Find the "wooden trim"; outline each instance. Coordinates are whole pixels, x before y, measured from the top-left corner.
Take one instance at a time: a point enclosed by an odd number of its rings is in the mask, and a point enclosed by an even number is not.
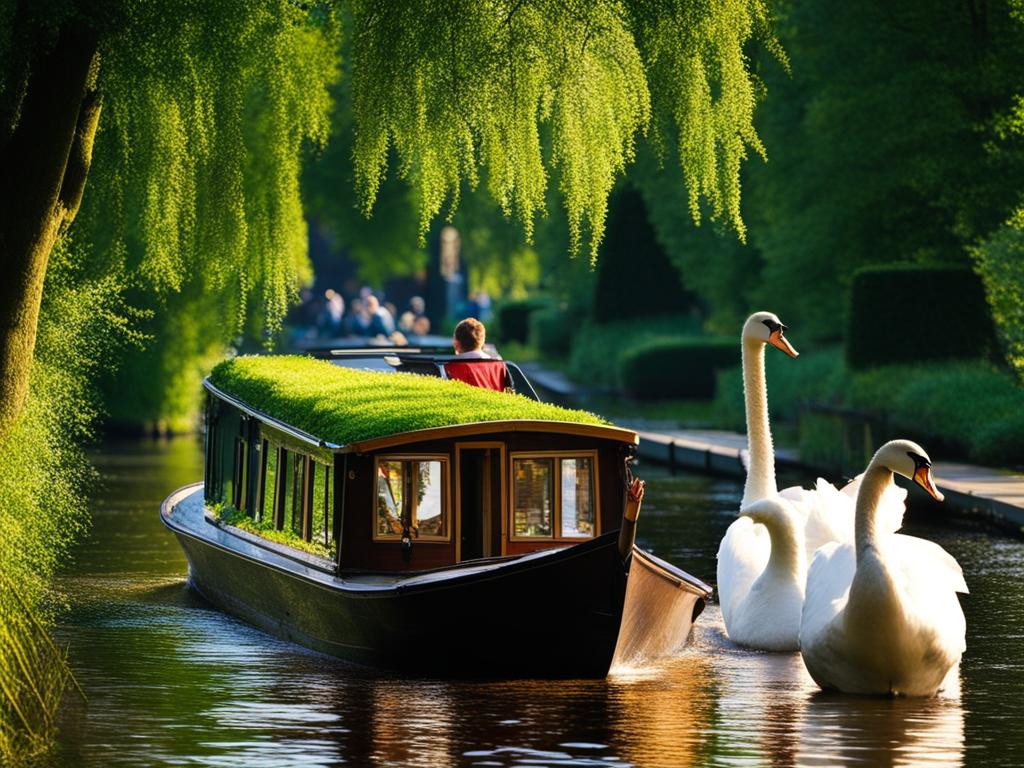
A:
[[[508,471],[510,478],[508,496],[508,535],[503,537],[503,541],[518,542],[537,542],[578,543],[601,536],[599,461],[598,450],[538,451],[513,452],[509,454]],[[532,459],[536,458],[553,458],[552,536],[516,536],[514,518],[515,510],[514,465],[515,459]],[[592,464],[591,490],[593,495],[594,533],[590,536],[581,536],[569,537],[561,535],[562,528],[561,487],[561,459],[591,458]]]
[[[453,480],[455,498],[456,542],[455,562],[461,562],[461,521],[462,517],[461,500],[461,450],[498,450],[500,494],[500,503],[499,518],[502,527],[501,554],[505,555],[505,527],[504,520],[507,508],[505,491],[506,483],[506,443],[499,441],[470,441],[455,443],[454,449],[455,457],[455,474]],[[490,458],[488,453],[488,466],[485,476],[485,488],[484,492],[488,499],[492,498]],[[492,534],[490,516],[487,516],[484,528],[481,534],[488,543]],[[485,552],[484,557],[496,555],[492,551],[489,555]]]
[[[380,537],[377,532],[377,512],[376,503],[378,491],[378,469],[380,461],[437,461],[441,463],[443,476],[441,485],[442,505],[442,512],[445,517],[446,536],[418,536],[413,540],[413,544],[446,544],[451,543],[454,530],[450,489],[451,481],[450,463],[451,459],[450,454],[388,454],[375,456],[372,475],[373,486],[370,497],[374,502],[371,508],[372,520],[372,542],[377,543],[401,544],[401,537]],[[411,492],[414,483],[409,483]]]
[[[606,439],[638,445],[639,439],[636,432],[618,427],[582,424],[569,422],[534,420],[498,420],[417,430],[399,434],[350,443],[342,451],[363,454],[412,443],[496,433],[529,432],[554,433]]]

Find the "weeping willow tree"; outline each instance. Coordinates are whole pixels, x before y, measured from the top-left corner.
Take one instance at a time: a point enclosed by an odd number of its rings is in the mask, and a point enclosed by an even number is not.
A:
[[[187,364],[193,347],[229,338],[256,314],[273,328],[309,270],[298,178],[304,147],[325,141],[331,104],[327,89],[338,73],[339,24],[330,8],[282,1],[241,4],[227,0],[139,2],[0,0],[0,250],[5,276],[0,283],[0,511],[0,645],[0,760],[16,760],[48,743],[64,676],[61,654],[46,640],[47,582],[84,519],[84,490],[89,473],[80,448],[92,419],[95,402],[90,384],[111,359],[108,348],[115,337],[145,345],[139,330],[161,330]],[[198,323],[199,335],[181,330],[190,319]]]
[[[749,151],[764,152],[752,125],[759,82],[749,67],[745,48],[755,37],[782,58],[771,32],[765,0],[627,2],[608,0],[514,0],[482,3],[472,0],[394,4],[385,0],[352,0],[352,46],[355,180],[366,211],[371,211],[394,152],[398,174],[417,188],[421,236],[443,207],[457,208],[463,183],[473,187],[482,179],[502,211],[519,219],[528,238],[538,216],[544,213],[548,179],[557,177],[574,251],[588,240],[592,259],[603,235],[608,193],[632,158],[638,136],[648,133],[663,154],[674,150],[689,194],[691,216],[698,217],[702,198],[715,216],[729,221],[742,236],[743,225],[739,215],[739,166]]]
[[[204,295],[223,312],[222,331],[228,335],[242,326],[248,307],[257,306],[273,327],[308,269],[298,176],[304,144],[326,140],[330,102],[327,87],[337,77],[338,24],[329,9],[282,1],[241,5],[228,0],[146,3],[34,2],[1,2],[0,66],[4,74],[0,102],[0,246],[9,279],[3,282],[0,306],[0,436],[9,431],[25,400],[47,261],[53,246],[77,218],[76,237],[92,246],[96,271],[121,272],[130,286],[162,296],[191,293]]]
[[[273,331],[308,270],[298,175],[304,147],[324,142],[329,129],[330,85],[337,78],[342,18],[350,20],[354,182],[362,210],[371,213],[390,165],[414,187],[421,238],[440,211],[455,212],[462,187],[482,185],[503,213],[516,218],[529,238],[553,183],[561,193],[573,251],[588,246],[593,258],[603,233],[607,196],[642,136],[649,135],[664,157],[675,154],[694,217],[702,204],[740,231],[738,168],[749,151],[763,152],[751,123],[758,83],[743,52],[755,38],[774,49],[764,0],[684,0],[640,3],[623,0],[441,0],[405,2],[351,0],[340,9],[326,2],[291,0],[0,0],[0,259],[0,455],[13,456],[20,435],[39,435],[42,460],[28,466],[34,472],[68,466],[45,437],[69,428],[58,405],[66,391],[46,378],[61,362],[37,349],[41,310],[59,312],[61,294],[80,312],[123,324],[124,317],[72,287],[114,280],[116,294],[163,318],[204,315],[194,348],[216,332],[226,339],[251,322]],[[52,548],[5,548],[0,568],[19,561],[27,572],[45,575],[58,560]],[[67,251],[77,271],[71,284],[51,275],[53,249],[65,247],[69,230],[80,247]],[[48,514],[44,494],[23,493],[7,514],[24,522]],[[183,333],[173,322],[151,328],[165,337]],[[17,488],[45,487],[10,474]],[[84,335],[100,344],[107,332],[93,329]]]

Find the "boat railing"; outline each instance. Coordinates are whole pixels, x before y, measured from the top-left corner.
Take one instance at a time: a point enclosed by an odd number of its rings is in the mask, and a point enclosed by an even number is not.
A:
[[[541,398],[526,375],[516,363],[500,358],[492,345],[486,345],[484,349],[492,354],[492,358],[469,359],[455,355],[449,346],[412,346],[400,347],[392,346],[370,347],[365,346],[349,347],[321,347],[306,349],[307,354],[320,359],[329,360],[344,365],[361,360],[373,360],[383,362],[393,370],[424,375],[444,377],[443,366],[450,362],[485,363],[502,360],[511,377],[514,391],[540,403]]]

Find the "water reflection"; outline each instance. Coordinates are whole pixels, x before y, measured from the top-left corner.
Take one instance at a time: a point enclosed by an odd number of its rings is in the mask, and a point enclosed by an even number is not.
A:
[[[94,532],[63,581],[73,607],[59,631],[89,702],[70,701],[63,714],[60,750],[50,757],[53,765],[86,766],[174,764],[230,766],[327,765],[412,766],[476,765],[499,766],[581,765],[689,766],[906,765],[1016,765],[1024,708],[1019,626],[1024,622],[1024,544],[969,530],[929,529],[922,534],[939,541],[963,562],[973,594],[965,602],[969,631],[962,695],[954,688],[933,701],[873,699],[819,694],[796,654],[751,653],[734,647],[724,636],[720,612],[711,604],[699,620],[691,645],[658,667],[619,668],[607,680],[470,682],[403,679],[355,668],[268,636],[208,606],[184,585],[185,561],[172,538],[161,529],[155,510],[166,492],[201,475],[201,460],[194,444],[124,446],[101,455],[109,490],[97,505]],[[657,476],[649,470],[641,543],[709,578],[719,537],[733,515],[740,491],[736,484],[702,478]]]

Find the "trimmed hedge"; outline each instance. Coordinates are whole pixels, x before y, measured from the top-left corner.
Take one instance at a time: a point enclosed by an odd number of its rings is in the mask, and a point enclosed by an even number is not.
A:
[[[664,315],[658,317],[633,319],[600,324],[588,321],[578,328],[573,338],[570,362],[570,374],[574,380],[590,388],[617,389],[621,387],[621,360],[624,355],[634,349],[655,341],[668,341],[698,335],[700,331],[700,320],[692,315]]]
[[[732,337],[695,337],[653,342],[629,351],[623,356],[621,376],[624,390],[633,397],[649,399],[657,398],[710,399],[715,395],[717,370],[736,365],[740,358],[740,344]]]
[[[853,375],[847,402],[852,407],[885,414],[892,428],[911,437],[917,436],[927,450],[929,438],[935,438],[969,460],[986,465],[1005,466],[1020,465],[1024,460],[1024,390],[1013,375],[984,361],[954,361],[942,365],[928,364],[888,366]]]
[[[218,364],[209,377],[212,384],[258,410],[281,420],[320,439],[342,445],[364,440],[422,429],[468,423],[519,419],[569,422],[602,425],[608,422],[593,414],[537,402],[522,396],[486,390],[456,381],[405,373],[382,373],[351,369],[301,356],[268,356],[241,356]]]
[[[575,320],[566,309],[553,306],[534,311],[529,316],[529,338],[531,346],[535,347],[543,356],[554,357],[567,357],[571,350]]]
[[[495,312],[495,317],[497,324],[496,339],[501,342],[517,342],[525,345],[529,340],[530,318],[531,314],[537,311],[551,306],[551,300],[544,298],[533,297],[531,298],[504,301],[497,306]]]
[[[981,281],[974,272],[967,268],[910,264],[865,267],[855,273],[853,278],[846,348],[848,362],[852,368],[861,369],[881,365],[954,358],[987,358],[996,350],[994,330]]]
[[[920,442],[936,460],[963,459],[989,466],[1019,466],[1024,460],[1024,391],[1012,373],[981,359],[884,366],[862,371],[851,371],[844,363],[842,351],[838,346],[816,351],[804,351],[796,361],[781,355],[767,355],[766,373],[769,404],[774,422],[796,423],[802,403],[822,404],[874,415],[887,425],[887,437],[906,437]],[[745,430],[741,373],[739,367],[720,372],[715,409],[724,427]],[[839,435],[811,434],[822,425],[812,419],[800,423],[802,450],[810,443],[821,443],[834,451]],[[884,440],[876,435],[877,444]]]

